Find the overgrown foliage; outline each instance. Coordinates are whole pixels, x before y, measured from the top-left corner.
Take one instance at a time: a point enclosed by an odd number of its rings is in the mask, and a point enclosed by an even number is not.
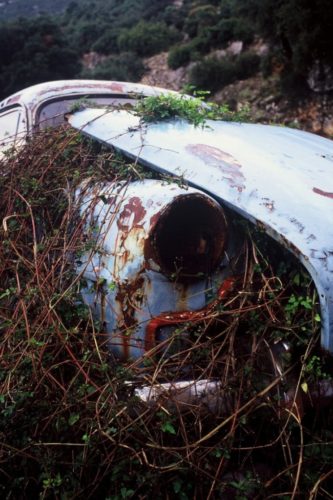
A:
[[[144,73],[145,68],[141,59],[136,56],[136,54],[129,52],[122,52],[121,54],[110,57],[98,64],[95,68],[90,70],[86,69],[81,72],[81,76],[84,78],[93,79],[110,80],[114,80],[136,82],[140,80]]]
[[[317,63],[322,69],[326,65],[331,69],[333,65],[332,42],[331,28],[333,21],[333,4],[328,0],[282,0],[278,2],[271,0],[242,0],[238,6],[238,12],[250,21],[254,21],[257,31],[270,41],[273,50],[272,54],[283,67],[282,76],[288,79],[290,83],[299,81],[306,81],[310,70]]]
[[[80,72],[80,64],[78,54],[68,46],[68,42],[61,31],[57,23],[48,18],[42,17],[35,20],[29,20],[21,19],[15,22],[0,25],[0,100],[26,86],[46,81],[72,78]]]
[[[258,71],[260,64],[260,58],[258,55],[247,52],[236,58],[230,58],[218,59],[215,57],[206,58],[195,64],[190,73],[190,80],[191,84],[199,88],[207,89],[214,92],[235,81],[248,78]]]
[[[230,221],[244,237],[245,274],[235,283],[234,290],[214,305],[206,316],[191,324],[181,324],[171,333],[166,347],[149,352],[143,360],[120,363],[109,352],[103,326],[92,317],[80,298],[80,277],[74,270],[75,256],[88,249],[94,252],[94,243],[87,236],[74,194],[85,179],[87,188],[98,183],[141,178],[152,173],[124,160],[111,150],[104,150],[72,130],[45,131],[1,164],[0,237],[0,326],[1,330],[0,391],[0,490],[3,498],[108,498],[114,500],[129,498],[294,498],[298,497],[323,498],[332,490],[332,470],[333,464],[332,407],[321,413],[316,386],[318,379],[328,378],[329,367],[317,349],[319,332],[318,299],[310,279],[299,264],[264,235],[229,213]],[[133,388],[142,383],[172,382],[184,378],[184,374],[200,379],[213,378],[221,383],[222,410],[214,412],[201,403],[177,409],[171,398],[161,398],[150,408],[133,396]],[[280,357],[282,376],[276,371],[274,359],[282,341],[290,343],[291,351]]]
[[[141,21],[132,28],[124,30],[119,34],[118,41],[118,46],[120,51],[131,51],[142,57],[145,56],[149,56],[163,51],[180,39],[180,34],[174,29],[170,29],[165,23],[152,23]]]
[[[206,103],[204,100],[210,92],[204,91],[197,91],[191,86],[186,89],[195,95],[191,97],[185,94],[168,93],[160,95],[147,97],[137,102],[134,108],[134,112],[139,115],[142,121],[147,123],[170,119],[175,117],[183,119],[196,126],[205,126],[208,120],[215,120],[236,121],[240,122],[249,121],[249,110],[246,108],[239,112],[230,111],[227,105],[219,105],[210,102]]]
[[[93,50],[111,57],[114,72],[127,80],[131,78],[131,72],[122,71],[122,53],[135,53],[138,59],[169,50],[169,65],[173,68],[206,58],[194,71],[201,73],[200,84],[211,90],[218,90],[235,79],[249,76],[251,71],[245,72],[240,76],[229,60],[218,61],[211,57],[214,51],[224,49],[233,41],[243,41],[244,57],[248,57],[247,51],[251,48],[251,43],[261,38],[268,43],[269,49],[265,64],[265,75],[269,68],[278,69],[285,88],[306,88],[309,74],[316,74],[322,81],[322,88],[325,89],[325,82],[330,80],[331,69],[333,65],[331,28],[333,21],[333,4],[328,0],[278,0],[206,0],[200,1],[186,0],[180,5],[171,4],[166,0],[104,0],[69,2],[66,11],[46,22],[43,17],[28,21],[18,20],[0,26],[0,41],[3,40],[0,51],[0,97],[5,96],[20,88],[50,79],[67,78],[80,75],[78,61],[83,54]],[[30,15],[35,11],[28,2],[17,1],[2,7],[2,12],[18,9],[30,9]],[[60,12],[68,0],[58,0],[54,4],[43,2],[46,13]],[[6,47],[10,47],[10,63],[6,62]],[[252,67],[252,72],[259,71],[258,60]],[[111,73],[103,68],[97,68],[104,75]],[[33,4],[40,9],[41,5],[39,0]],[[226,65],[222,72],[217,63]],[[238,56],[232,64],[238,65]],[[208,76],[212,74],[213,84]],[[218,74],[223,76],[214,78]]]

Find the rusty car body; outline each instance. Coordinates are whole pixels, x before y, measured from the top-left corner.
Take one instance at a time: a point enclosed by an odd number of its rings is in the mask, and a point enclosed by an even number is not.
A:
[[[214,121],[207,121],[206,127],[199,128],[177,118],[157,123],[142,124],[140,118],[120,105],[132,103],[142,97],[159,94],[167,91],[146,86],[117,82],[71,81],[42,84],[13,95],[0,104],[0,142],[3,150],[43,128],[63,124],[66,114],[70,125],[86,135],[112,147],[152,170],[185,179],[187,186],[155,180],[112,183],[77,193],[81,214],[86,220],[87,227],[95,227],[98,249],[80,256],[76,269],[88,282],[83,292],[83,299],[104,324],[113,351],[122,359],[139,359],[157,345],[163,345],[177,325],[197,320],[209,311],[215,299],[221,299],[231,290],[236,276],[242,273],[242,242],[230,225],[227,239],[225,211],[232,210],[262,229],[298,258],[313,278],[320,300],[322,325],[321,344],[326,351],[333,353],[333,144],[330,140],[297,130],[275,126]],[[175,388],[188,400],[219,389],[216,381],[185,381]],[[150,387],[136,393],[144,400],[157,398],[161,389]],[[85,109],[75,111],[75,104],[79,98],[89,102]],[[105,284],[104,293],[97,297],[95,283]],[[2,123],[9,118],[11,129],[6,135]],[[277,360],[273,369],[279,372]],[[165,391],[173,388],[166,383]],[[177,281],[171,277],[178,273]]]
[[[152,169],[174,175],[182,176],[190,185],[202,191],[262,228],[297,257],[312,276],[319,294],[322,316],[322,330],[321,345],[325,349],[333,353],[333,228],[332,224],[333,208],[333,144],[330,140],[305,132],[284,127],[255,124],[207,121],[207,127],[201,129],[179,119],[158,123],[147,124],[143,130],[138,117],[125,110],[87,109],[73,115],[69,122],[84,133],[116,148]]]

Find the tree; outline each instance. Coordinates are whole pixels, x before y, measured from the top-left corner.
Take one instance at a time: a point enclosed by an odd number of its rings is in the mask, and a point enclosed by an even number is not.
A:
[[[59,26],[53,21],[46,17],[42,17],[35,20],[26,20],[22,19],[0,27],[0,98],[3,98],[23,87],[49,80],[73,78],[80,70],[78,55],[71,49]]]
[[[306,79],[309,71],[316,62],[324,65],[333,66],[333,38],[332,34],[333,18],[333,2],[329,0],[241,0],[237,6],[238,14],[246,17],[256,23],[259,33],[272,43],[270,44],[278,48],[280,57],[285,66],[285,73],[292,72],[295,76]]]

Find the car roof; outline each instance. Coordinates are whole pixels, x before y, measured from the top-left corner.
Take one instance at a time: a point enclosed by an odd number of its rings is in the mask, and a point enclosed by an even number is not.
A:
[[[127,96],[131,94],[137,94],[146,96],[155,95],[171,91],[146,85],[126,82],[97,80],[78,80],[64,80],[54,81],[38,84],[17,92],[0,102],[0,110],[15,105],[23,105],[28,108],[32,109],[41,102],[58,97],[80,96],[85,95],[110,94],[118,96]]]

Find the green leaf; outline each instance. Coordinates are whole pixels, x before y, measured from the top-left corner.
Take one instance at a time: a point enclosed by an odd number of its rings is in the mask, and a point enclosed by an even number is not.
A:
[[[174,480],[172,484],[173,484],[173,489],[176,494],[180,492],[182,487],[182,482],[178,480]]]
[[[78,414],[71,414],[68,420],[69,425],[72,426],[78,421],[79,421],[80,417],[80,415]]]
[[[127,487],[122,487],[124,488],[121,488],[121,496],[124,500],[125,499],[133,495],[134,494],[134,490],[130,489],[125,488]]]
[[[176,433],[176,431],[172,423],[167,421],[162,424],[161,428],[163,432],[175,435]]]
[[[293,281],[293,283],[298,286],[300,285],[300,274],[298,273],[294,276]]]

